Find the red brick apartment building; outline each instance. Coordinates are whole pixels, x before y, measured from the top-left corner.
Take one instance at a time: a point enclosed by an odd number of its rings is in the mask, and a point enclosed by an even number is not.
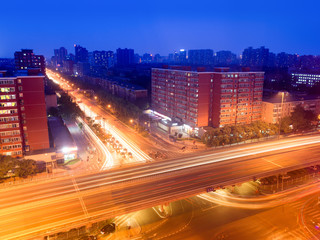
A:
[[[239,72],[229,72],[229,68],[216,68],[214,72],[197,72],[188,70],[166,69],[152,68],[152,109],[171,118],[178,118],[185,124],[193,128],[208,126],[219,127],[227,125],[244,124],[261,119],[261,106],[263,90],[264,72],[251,72],[247,71]]]
[[[10,77],[5,75],[5,72],[0,72],[0,148],[0,154],[15,156],[22,156],[24,151],[31,151],[49,148],[49,140],[48,131],[46,110],[44,90],[44,75],[34,72],[30,69],[29,71],[19,72],[16,76]]]

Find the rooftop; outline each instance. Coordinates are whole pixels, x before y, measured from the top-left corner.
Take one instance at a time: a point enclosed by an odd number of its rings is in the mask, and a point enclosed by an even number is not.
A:
[[[49,129],[53,139],[54,143],[54,145],[57,151],[63,151],[64,148],[72,148],[76,147],[76,145],[68,129],[65,125],[62,119],[57,117],[49,117],[48,119]]]
[[[286,102],[304,101],[311,100],[315,100],[319,99],[320,101],[320,96],[310,95],[295,95],[287,93],[286,94],[285,92],[283,101]],[[281,103],[282,101],[282,97],[280,93],[273,95],[272,97],[263,99],[264,102],[275,103]]]
[[[231,71],[229,70],[231,69],[222,67],[223,68],[216,68],[212,71],[203,71],[203,69],[201,68],[196,69],[198,70],[194,70],[186,68],[187,69],[181,68],[152,68],[153,71],[153,69],[165,71],[176,71],[190,73],[190,72],[200,74],[206,74],[210,73],[221,74],[231,73],[229,74],[242,73],[265,73],[262,71],[251,71],[248,69],[247,68],[242,70],[243,71]]]
[[[146,89],[138,85],[127,82],[128,81],[123,78],[112,78],[108,79],[104,79],[107,81],[111,81],[115,83],[120,86],[130,89],[135,90],[146,90]]]

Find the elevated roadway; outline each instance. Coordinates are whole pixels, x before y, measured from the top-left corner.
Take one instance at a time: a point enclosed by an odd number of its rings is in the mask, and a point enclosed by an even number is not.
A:
[[[35,183],[0,190],[0,239],[30,239],[40,234],[44,234],[48,231],[60,231],[76,225],[86,224],[101,219],[109,218],[172,201],[203,193],[209,187],[233,184],[250,180],[254,177],[264,176],[287,170],[320,163],[320,135],[312,135],[250,145],[232,147],[182,158],[170,160],[153,162],[132,167],[99,172],[94,174],[72,176],[41,183]]]

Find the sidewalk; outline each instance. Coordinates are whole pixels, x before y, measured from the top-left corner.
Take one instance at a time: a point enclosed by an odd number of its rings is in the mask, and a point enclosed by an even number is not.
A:
[[[151,134],[152,137],[162,139],[160,140],[165,142],[177,150],[179,150],[184,153],[191,153],[203,150],[207,149],[206,148],[206,146],[204,144],[197,141],[196,140],[196,144],[192,144],[194,140],[180,139],[174,142],[170,141],[169,138],[169,134],[163,130],[158,127],[154,127],[153,125],[150,135]],[[196,148],[192,148],[195,147],[196,145]]]
[[[283,184],[282,185],[282,181],[280,178],[278,185],[276,184],[260,185],[259,190],[260,188],[260,192],[264,194],[272,194],[278,192],[284,191],[292,188],[310,183],[316,182],[320,180],[318,176],[320,174],[307,174],[307,175],[300,177],[292,179],[288,179],[283,182]]]

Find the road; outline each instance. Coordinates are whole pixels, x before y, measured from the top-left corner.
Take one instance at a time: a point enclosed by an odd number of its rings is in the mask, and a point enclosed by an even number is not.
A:
[[[280,170],[287,167],[320,160],[320,135],[313,135],[244,146],[233,147],[199,155],[195,155],[167,161],[152,162],[148,164],[120,169],[115,169],[92,174],[72,176],[43,183],[33,184],[0,190],[0,236],[4,239],[16,239],[30,237],[39,232],[44,232],[48,229],[58,229],[62,226],[68,228],[72,222],[86,222],[94,221],[99,218],[108,218],[121,215],[176,200],[203,193],[208,186],[217,186],[244,181],[265,172]]]
[[[58,84],[63,90],[68,91],[71,96],[75,99],[77,99],[78,104],[81,109],[85,114],[93,119],[97,117],[101,119],[97,121],[99,122],[102,128],[103,128],[112,134],[120,143],[123,147],[128,149],[133,155],[135,160],[144,162],[151,159],[144,151],[142,151],[138,145],[145,145],[148,143],[136,134],[134,130],[126,126],[108,113],[107,111],[97,104],[97,101],[90,99],[86,97],[80,92],[69,84],[69,82],[59,76],[50,70],[48,70],[47,75],[51,80]]]
[[[117,119],[106,110],[108,106],[103,106],[99,105],[97,100],[86,97],[83,93],[83,91],[79,91],[75,86],[65,79],[62,78],[59,74],[47,69],[47,76],[54,82],[60,86],[63,90],[68,91],[69,95],[78,100],[77,101],[79,106],[85,114],[93,119],[98,116],[101,119],[97,121],[105,130],[109,132],[126,148],[132,153],[134,157],[131,160],[127,159],[127,162],[143,162],[147,161],[152,160],[146,153],[160,151],[170,158],[175,157],[181,156],[183,154],[179,151],[181,147],[169,144],[166,142],[159,139],[153,141],[149,139],[143,137],[136,133],[133,129]]]
[[[260,187],[253,182],[248,182],[237,187],[237,191],[235,194],[232,187],[222,190],[218,190],[214,193],[207,193],[182,200],[172,202],[165,207],[167,213],[160,215],[151,208],[121,216],[120,218],[129,219],[130,223],[128,221],[117,223],[118,229],[113,235],[100,238],[105,240],[129,239],[127,236],[131,235],[135,239],[151,239],[155,240],[166,239],[187,240],[185,239],[212,240],[227,239],[231,240],[246,239],[258,240],[273,239],[298,239],[302,240],[315,239],[320,239],[320,219],[319,190],[320,182],[318,177],[307,184],[270,195],[256,195],[255,186]],[[137,224],[131,227],[136,231],[129,230],[126,226],[133,222]]]
[[[156,240],[165,239],[170,234],[170,239],[181,240],[187,240],[192,239],[205,240],[209,239],[216,240],[227,239],[231,240],[242,239],[254,240],[289,239],[309,240],[310,239],[320,239],[320,223],[319,219],[320,215],[319,211],[320,207],[318,202],[319,194],[319,181],[301,189],[293,189],[285,193],[278,194],[281,196],[262,196],[258,199],[246,198],[242,197],[238,199],[242,206],[218,204],[207,202],[195,197],[189,199],[189,208],[185,207],[184,212],[175,215],[169,218],[167,222],[160,227],[146,234],[143,234],[146,230],[143,226],[142,237],[136,239],[147,239],[156,232],[158,236],[151,238]],[[181,231],[172,228],[172,225],[177,221],[186,228]],[[215,197],[218,200],[228,201],[228,196],[224,194],[221,198]],[[252,209],[253,202],[257,205]],[[270,202],[275,205],[270,207]],[[266,203],[258,203],[264,201]],[[234,203],[234,196],[232,200]],[[174,212],[178,211],[174,209]]]

